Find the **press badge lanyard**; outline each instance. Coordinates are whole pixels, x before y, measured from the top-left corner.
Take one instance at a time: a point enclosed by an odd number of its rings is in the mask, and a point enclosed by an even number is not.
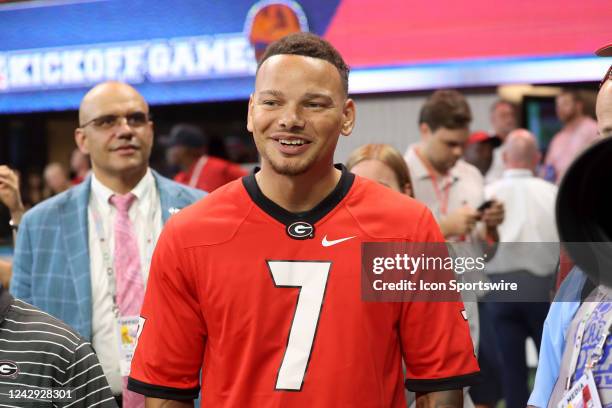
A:
[[[415,152],[417,156],[421,161],[425,167],[431,179],[435,194],[437,198],[438,202],[440,206],[440,215],[446,215],[448,208],[449,195],[450,191],[451,183],[447,183],[445,187],[441,190],[439,186],[436,174],[431,165],[421,154],[419,149],[415,146]]]
[[[119,309],[117,304],[116,281],[114,273],[113,258],[110,251],[109,242],[104,232],[104,226],[102,217],[97,207],[96,197],[92,199],[91,211],[93,218],[97,237],[102,252],[103,262],[103,266],[106,272],[109,282],[109,288],[108,292],[113,302],[113,313],[116,319],[119,319]],[[146,260],[147,264],[150,264],[154,247],[153,244],[153,233],[151,228],[151,233],[147,239],[146,248]],[[151,205],[149,214],[152,225],[154,225],[155,218],[157,210],[155,205]]]
[[[580,322],[577,328],[576,335],[572,352],[567,380],[565,386],[565,391],[569,390],[573,378],[576,370],[579,356],[587,323],[592,314],[605,297],[605,294],[599,293],[595,300],[589,303],[589,306],[584,318]],[[612,325],[612,313],[610,313],[606,316],[604,329],[597,344],[587,361],[585,370],[591,370],[599,361],[603,355],[605,344],[610,333],[610,329]]]
[[[204,155],[204,156],[200,157],[196,163],[189,182],[188,185],[191,187],[196,188],[199,179],[202,171],[208,159],[208,156]]]

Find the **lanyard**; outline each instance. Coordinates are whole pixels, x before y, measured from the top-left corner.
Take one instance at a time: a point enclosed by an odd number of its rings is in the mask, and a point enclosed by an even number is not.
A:
[[[446,186],[441,190],[439,186],[436,174],[433,168],[429,162],[422,156],[418,147],[415,147],[415,152],[417,156],[421,161],[425,167],[430,177],[439,206],[441,215],[447,215],[449,196],[451,183],[446,183]]]
[[[565,391],[569,390],[572,379],[575,373],[587,323],[592,314],[605,297],[606,294],[599,292],[594,300],[587,303],[587,311],[584,317],[578,325],[576,332],[574,344],[571,357],[568,375],[565,386]],[[591,370],[599,361],[603,355],[603,350],[608,337],[610,329],[612,325],[612,313],[609,313],[605,320],[604,330],[600,335],[599,341],[587,360],[586,369]]]
[[[102,251],[103,267],[107,275],[109,283],[108,293],[112,300],[113,304],[113,313],[117,319],[119,316],[119,310],[116,299],[116,281],[115,277],[112,252],[111,252],[108,239],[104,231],[104,225],[102,217],[97,207],[97,198],[93,197],[91,204],[91,210],[98,242]],[[153,251],[153,226],[149,230],[149,237],[147,238],[146,259],[147,264],[150,264]],[[155,225],[154,223],[157,210],[155,205],[150,205],[149,218],[151,222],[151,226]],[[143,264],[141,268],[145,267]]]
[[[188,184],[191,187],[196,188],[202,171],[204,166],[207,162],[208,158],[209,157],[205,155],[201,157],[200,157],[196,163]]]

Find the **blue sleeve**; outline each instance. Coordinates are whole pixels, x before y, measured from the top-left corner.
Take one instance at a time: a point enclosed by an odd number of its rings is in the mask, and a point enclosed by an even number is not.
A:
[[[534,388],[527,404],[541,408],[547,407],[550,396],[559,374],[561,359],[565,344],[565,337],[569,325],[580,304],[580,298],[582,289],[586,280],[586,276],[579,268],[575,267],[563,282],[550,308],[544,325]]]

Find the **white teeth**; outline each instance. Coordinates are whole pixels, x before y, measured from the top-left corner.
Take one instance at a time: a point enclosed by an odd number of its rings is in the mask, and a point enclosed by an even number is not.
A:
[[[296,139],[288,140],[282,139],[278,141],[282,144],[289,145],[301,145],[305,144],[305,142],[304,140]]]

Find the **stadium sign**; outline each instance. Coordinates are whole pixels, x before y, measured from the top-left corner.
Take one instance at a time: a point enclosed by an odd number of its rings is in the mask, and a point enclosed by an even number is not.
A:
[[[106,45],[94,44],[72,47],[53,48],[0,53],[0,91],[4,92],[88,86],[106,80],[119,80],[137,84],[146,81],[161,82],[208,79],[226,77],[252,76],[256,68],[256,63],[253,48],[244,33],[213,36],[204,36],[133,42],[119,42]]]
[[[176,82],[201,81],[220,79],[252,79],[256,70],[256,56],[260,56],[267,45],[277,39],[292,32],[308,31],[308,21],[302,8],[296,1],[284,0],[262,0],[251,5],[244,20],[242,31],[226,33],[99,43],[92,43],[58,47],[54,46],[34,49],[18,49],[0,52],[0,94],[48,91],[59,91],[66,89],[86,88],[103,81],[116,80],[137,84],[156,84]]]

